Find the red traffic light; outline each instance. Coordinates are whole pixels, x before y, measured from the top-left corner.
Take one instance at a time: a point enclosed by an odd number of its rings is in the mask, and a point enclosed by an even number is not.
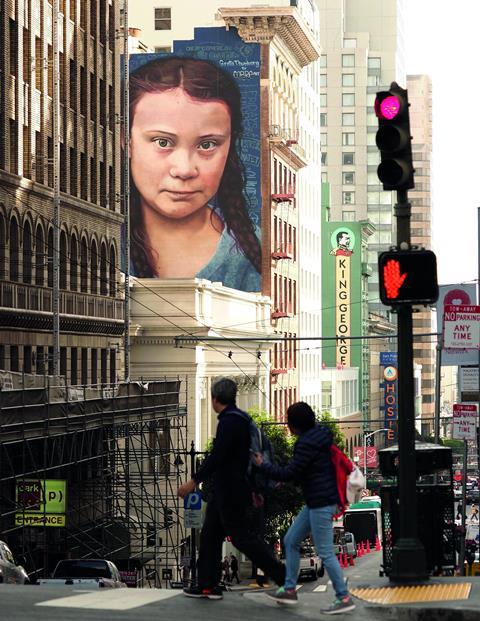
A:
[[[379,278],[380,298],[383,304],[394,306],[401,304],[433,304],[438,298],[438,290],[435,254],[431,251],[425,250],[409,250],[407,251],[394,251],[384,252],[379,255]]]
[[[400,99],[396,95],[392,95],[384,92],[385,93],[379,93],[375,101],[375,112],[377,117],[382,119],[391,120],[395,118],[399,113],[402,105]]]

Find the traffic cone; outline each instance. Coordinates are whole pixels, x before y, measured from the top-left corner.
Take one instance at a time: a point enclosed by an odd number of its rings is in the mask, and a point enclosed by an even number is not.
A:
[[[381,550],[381,546],[380,541],[378,535],[376,536],[375,551],[379,551]]]
[[[367,553],[370,553],[371,551],[370,542],[371,541],[367,540],[367,550],[366,548]]]
[[[355,565],[354,558],[352,554],[349,554],[348,557],[349,564],[350,566],[354,566]]]
[[[346,553],[344,553],[343,558],[343,566],[344,568],[348,567],[349,563],[348,561],[348,557]]]
[[[362,556],[366,554],[366,550],[365,545],[363,540],[362,539],[361,546],[362,552]]]
[[[359,558],[363,556],[363,552],[360,543],[358,543],[357,546],[357,557]]]

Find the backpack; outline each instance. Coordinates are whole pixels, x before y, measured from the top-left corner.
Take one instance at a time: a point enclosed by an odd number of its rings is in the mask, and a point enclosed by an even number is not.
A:
[[[270,479],[256,466],[254,459],[254,453],[261,453],[264,463],[274,463],[274,450],[270,441],[262,429],[257,426],[251,416],[241,410],[237,410],[228,413],[233,413],[238,415],[248,422],[249,426],[250,442],[250,458],[247,471],[247,479],[254,494],[263,496],[277,487],[278,483]]]
[[[339,498],[339,513],[334,517],[336,518],[343,514],[348,505],[356,500],[358,495],[365,485],[365,479],[363,474],[358,467],[354,465],[350,459],[335,445],[331,445],[331,457],[334,468]]]

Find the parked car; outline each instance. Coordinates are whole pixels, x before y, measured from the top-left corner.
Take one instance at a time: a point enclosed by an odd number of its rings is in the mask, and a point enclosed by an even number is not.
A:
[[[334,527],[334,549],[336,555],[341,554],[346,554],[355,557],[357,556],[356,543],[354,535],[351,532],[347,531],[342,527]]]
[[[61,585],[69,585],[78,588],[127,588],[127,585],[122,580],[118,569],[112,561],[101,559],[70,559],[59,561],[50,579],[40,579],[37,584],[50,586]]]
[[[318,576],[323,576],[324,570],[322,562],[316,553],[314,546],[306,544],[301,546],[300,551],[300,565],[299,578],[309,578],[312,580],[316,580]]]
[[[9,547],[4,541],[0,541],[0,583],[17,584],[25,584],[29,583],[28,575],[25,569],[15,561],[14,557]]]

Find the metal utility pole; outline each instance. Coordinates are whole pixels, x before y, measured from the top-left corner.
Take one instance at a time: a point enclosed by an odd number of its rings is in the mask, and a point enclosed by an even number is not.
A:
[[[393,549],[390,579],[394,581],[403,581],[427,579],[426,558],[424,547],[418,537],[417,519],[416,470],[415,439],[415,417],[413,351],[412,305],[406,304],[398,306],[398,367],[399,371],[398,384],[399,395],[398,414],[398,439],[399,455],[398,478],[399,500],[399,536]],[[397,246],[401,249],[410,249],[410,229],[411,205],[408,200],[407,190],[397,190],[397,202],[394,209],[397,220]]]
[[[440,410],[441,388],[441,363],[442,359],[443,337],[443,333],[440,333],[438,337],[436,348],[436,360],[435,383],[435,407],[434,430],[434,440],[437,445],[440,441]],[[438,321],[438,315],[437,317],[437,323]]]
[[[128,21],[128,0],[124,0],[123,19],[123,105],[122,113],[123,125],[123,186],[122,190],[124,222],[123,232],[124,236],[123,242],[125,270],[124,295],[124,377],[125,381],[129,381],[130,375],[130,341],[129,337],[130,323],[130,195],[129,162],[129,58]]]
[[[53,0],[53,9],[52,22],[53,30],[52,34],[53,54],[52,79],[52,122],[53,161],[48,164],[53,166],[53,246],[52,250],[53,260],[52,270],[53,274],[52,308],[53,320],[53,375],[59,375],[60,340],[60,258],[59,254],[60,250],[60,73],[59,40],[59,0]]]

